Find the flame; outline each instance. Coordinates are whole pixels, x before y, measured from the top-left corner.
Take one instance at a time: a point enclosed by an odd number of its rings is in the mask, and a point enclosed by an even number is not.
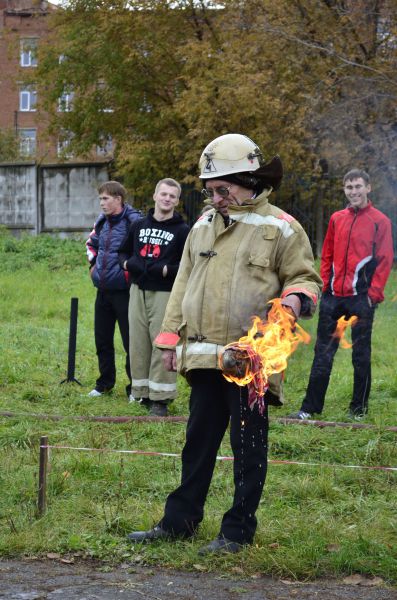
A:
[[[295,319],[289,310],[282,306],[280,297],[270,301],[272,305],[265,322],[257,316],[253,317],[253,324],[247,335],[241,338],[236,342],[227,345],[223,354],[220,358],[220,366],[226,379],[240,386],[249,385],[249,404],[252,409],[254,404],[257,400],[261,413],[264,407],[263,397],[268,387],[268,380],[271,375],[285,370],[287,366],[287,359],[301,342],[306,343],[310,342],[310,336],[296,323]],[[245,371],[236,375],[226,372],[224,357],[227,350],[234,352],[239,366]]]
[[[352,344],[347,341],[345,337],[345,332],[348,326],[353,326],[358,320],[358,316],[352,316],[348,319],[346,319],[346,316],[343,316],[338,319],[336,328],[334,334],[333,332],[333,337],[340,339],[340,346],[345,349],[351,348]]]

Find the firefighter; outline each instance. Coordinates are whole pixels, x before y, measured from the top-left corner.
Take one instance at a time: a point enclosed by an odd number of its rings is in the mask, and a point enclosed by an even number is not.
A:
[[[188,236],[177,277],[168,303],[160,334],[156,338],[156,345],[163,350],[163,359],[167,369],[177,370],[186,377],[191,387],[190,412],[182,458],[182,478],[180,486],[168,496],[163,517],[151,530],[132,532],[128,537],[131,542],[184,538],[194,535],[203,517],[205,503],[221,441],[230,422],[230,439],[234,457],[234,496],[232,504],[223,517],[218,536],[198,552],[203,555],[210,553],[237,552],[252,542],[257,525],[256,513],[266,478],[268,421],[267,410],[261,415],[256,404],[252,412],[247,404],[247,388],[226,381],[220,370],[218,359],[224,346],[246,334],[252,323],[251,318],[255,314],[265,319],[269,301],[277,296],[298,317],[310,317],[315,310],[321,281],[314,269],[312,250],[304,230],[295,219],[269,202],[270,193],[279,187],[282,179],[282,164],[278,156],[266,163],[257,145],[245,135],[227,134],[214,139],[204,150],[199,161],[200,177],[204,186],[203,197],[214,206],[199,217]],[[272,377],[265,399],[266,404],[282,404],[281,376]]]

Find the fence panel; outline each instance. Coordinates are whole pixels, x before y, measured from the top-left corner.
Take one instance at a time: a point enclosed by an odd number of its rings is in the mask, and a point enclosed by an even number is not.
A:
[[[108,180],[108,173],[107,166],[103,164],[86,164],[84,165],[58,165],[44,166],[39,170],[40,193],[39,197],[41,221],[41,231],[65,235],[75,232],[82,232],[90,230],[100,211],[98,201],[97,186]]]
[[[28,164],[4,164],[0,165],[0,223],[16,233],[25,232],[37,233],[38,224],[37,209],[37,174],[35,164]]]
[[[30,164],[0,164],[0,222],[17,235],[27,231],[35,234],[45,232],[66,236],[76,233],[86,234],[91,228],[100,211],[97,196],[97,186],[109,179],[108,164],[103,163],[88,163],[42,165]],[[345,205],[345,200],[339,179],[332,178],[309,182],[297,179],[286,179],[281,189],[271,197],[272,202],[293,216],[301,223],[307,234],[312,245],[315,255],[321,254],[322,241],[331,214]],[[190,186],[182,186],[182,201],[179,209],[183,213],[188,224],[192,226],[204,207],[201,194]],[[397,203],[388,203],[379,207],[392,221],[394,244],[394,255],[397,260]],[[151,204],[145,199],[135,198],[135,204],[145,212]],[[374,195],[374,205],[378,204]]]

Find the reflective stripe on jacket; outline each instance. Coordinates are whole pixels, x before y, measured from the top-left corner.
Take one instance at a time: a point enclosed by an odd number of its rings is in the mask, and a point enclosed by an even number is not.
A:
[[[266,317],[268,300],[293,293],[303,294],[309,298],[307,317],[314,311],[320,289],[321,280],[314,269],[312,252],[309,241],[301,225],[294,219],[267,201],[268,192],[264,192],[246,206],[229,206],[231,224],[226,228],[222,215],[212,209],[203,214],[194,225],[187,239],[178,274],[173,287],[160,334],[156,339],[156,345],[161,348],[173,348],[175,340],[170,334],[177,334],[180,338],[177,349],[179,370],[184,373],[194,368],[218,368],[218,355],[223,346],[245,335],[252,324],[252,316]]]

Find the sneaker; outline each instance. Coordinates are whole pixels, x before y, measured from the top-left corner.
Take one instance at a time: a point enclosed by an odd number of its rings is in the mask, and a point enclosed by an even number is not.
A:
[[[299,420],[306,420],[311,419],[312,415],[311,413],[305,412],[301,410],[298,410],[300,411],[287,415],[287,418]]]
[[[349,409],[347,413],[347,418],[353,420],[360,420],[364,418],[365,416],[365,414],[361,411],[357,411],[357,412],[351,409]]]
[[[150,399],[148,398],[135,398],[131,393],[129,396],[128,403],[132,403],[136,402],[146,407],[149,407],[151,403]]]
[[[149,414],[153,416],[165,417],[168,415],[168,411],[167,404],[157,401],[151,401],[150,405]]]
[[[88,397],[99,397],[103,395],[103,393],[95,389],[93,389],[88,393]]]

